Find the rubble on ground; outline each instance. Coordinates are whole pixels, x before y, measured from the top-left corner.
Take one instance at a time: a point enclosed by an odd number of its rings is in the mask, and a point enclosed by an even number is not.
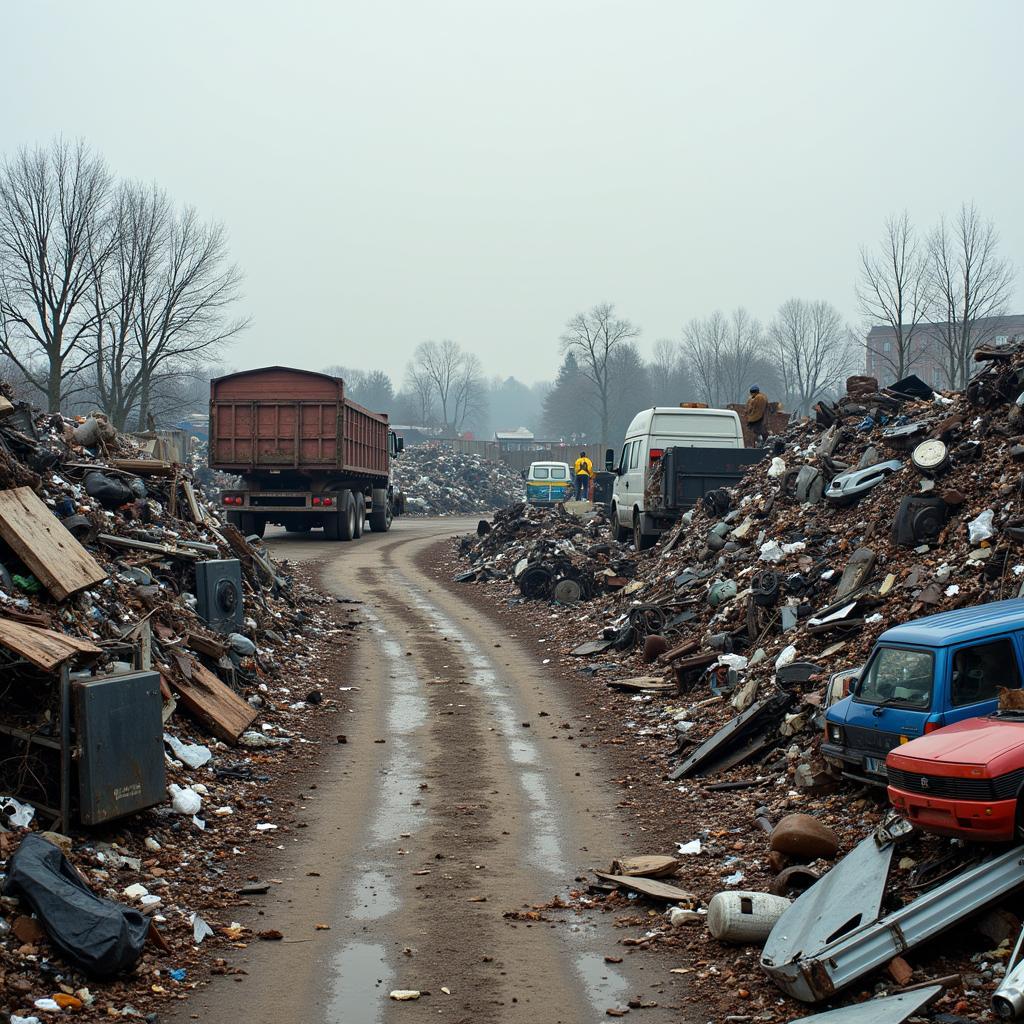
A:
[[[626,546],[608,538],[607,518],[599,511],[585,520],[565,510],[564,506],[533,506],[520,502],[497,513],[492,523],[481,520],[476,539],[464,538],[460,544],[460,552],[473,566],[455,576],[458,581],[505,579],[514,581],[520,592],[528,599],[548,599],[568,605],[629,586],[635,565]]]
[[[150,458],[139,441],[117,432],[100,412],[78,420],[38,413],[0,382],[0,818],[2,869],[18,876],[0,901],[0,988],[3,1007],[26,1019],[61,1006],[78,1010],[81,1019],[144,1015],[168,1000],[181,999],[217,948],[246,935],[229,914],[258,851],[294,829],[293,811],[272,796],[272,780],[302,763],[319,713],[338,706],[323,667],[347,633],[299,568],[275,562],[262,544],[221,521],[186,465]],[[151,804],[124,817],[98,799],[93,807],[62,782],[60,751],[68,739],[79,745],[77,772],[85,772],[87,737],[63,732],[83,723],[63,700],[65,671],[72,700],[94,685],[139,683],[139,721],[126,720],[130,738],[120,740],[113,798]],[[89,815],[105,827],[98,832],[82,828]]]
[[[506,464],[488,461],[480,456],[463,453],[437,442],[428,442],[408,447],[392,463],[392,480],[396,494],[402,493],[401,507],[405,514],[440,516],[490,512],[523,500],[526,486],[519,472]]]
[[[628,744],[635,776],[654,772],[684,855],[675,880],[696,897],[685,921],[642,922],[641,946],[664,945],[683,953],[697,998],[768,1021],[787,1020],[807,1010],[781,996],[758,966],[759,948],[721,945],[700,926],[699,913],[721,891],[751,890],[793,897],[823,872],[883,822],[885,793],[837,778],[819,756],[825,707],[843,694],[841,671],[861,666],[880,632],[918,616],[1020,596],[1024,578],[1024,353],[1009,348],[978,352],[980,370],[963,392],[936,393],[915,379],[884,390],[870,378],[851,378],[849,394],[836,404],[819,403],[813,417],[792,424],[738,486],[705,499],[649,551],[622,553],[619,571],[631,584],[551,617],[545,650],[564,670],[593,680],[590,702],[604,743]],[[1001,977],[1024,905],[1011,905],[1014,935],[979,939],[975,926],[959,929],[952,940],[920,957],[908,952],[913,982],[955,972],[963,979],[938,1000],[941,1010],[973,1018],[989,1015],[988,999]],[[460,547],[469,564],[460,577],[510,606],[525,600],[508,568],[528,550],[565,541],[562,520],[555,514],[520,534],[496,519],[494,529]],[[919,869],[960,853],[956,842],[919,834],[894,859],[893,884],[900,899],[910,900],[927,881]],[[828,844],[798,850],[774,843],[783,818],[799,811],[828,833]],[[624,912],[629,907],[618,885],[601,879],[575,894],[580,904]],[[883,992],[897,984],[892,977],[863,983]],[[629,853],[676,853],[670,849],[642,849]]]

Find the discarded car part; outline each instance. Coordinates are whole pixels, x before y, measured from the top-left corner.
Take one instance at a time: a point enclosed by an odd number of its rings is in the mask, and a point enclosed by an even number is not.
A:
[[[751,578],[750,587],[753,600],[758,605],[764,607],[773,606],[777,601],[779,592],[780,582],[778,574],[772,570],[767,569],[757,571]]]
[[[732,599],[736,596],[738,589],[736,582],[732,580],[723,580],[712,585],[708,590],[707,599],[708,604],[716,608]]]
[[[804,503],[816,504],[821,500],[825,486],[825,481],[820,471],[815,466],[805,465],[800,469],[795,482],[794,493],[797,502]]]
[[[898,460],[889,460],[861,470],[856,470],[835,476],[824,492],[825,499],[835,505],[851,504],[880,483],[888,476],[902,468],[902,463]]]
[[[1022,929],[1007,963],[1005,975],[992,996],[992,1007],[997,1017],[1003,1020],[1014,1020],[1024,1016],[1024,956],[1022,956],[1022,945],[1024,945],[1024,929]]]
[[[95,540],[99,532],[97,524],[87,516],[79,515],[72,515],[62,520],[62,524],[80,544],[88,544]]]
[[[795,685],[808,683],[816,676],[820,677],[825,670],[819,665],[811,662],[799,661],[776,669],[776,681],[781,688],[788,688]]]
[[[553,598],[560,603],[570,605],[578,603],[582,596],[582,589],[579,582],[573,579],[567,578],[563,578],[556,583],[553,589],[552,594]]]
[[[674,780],[692,775],[701,777],[722,769],[727,765],[740,763],[768,749],[774,742],[774,726],[791,702],[791,694],[780,692],[754,703],[745,711],[735,717],[696,749],[685,761],[670,773],[669,778]]]
[[[803,865],[791,865],[778,873],[771,884],[771,893],[780,896],[786,896],[793,892],[804,892],[822,878],[815,870]]]
[[[928,427],[925,423],[918,422],[893,427],[883,430],[882,439],[890,446],[902,449],[912,446],[913,442],[927,433]]]
[[[726,488],[716,488],[704,494],[702,498],[702,502],[711,515],[718,516],[723,516],[731,509],[731,496]]]
[[[790,1024],[901,1024],[934,1001],[943,992],[943,984],[934,984],[889,996],[878,998],[804,1017],[794,1020]]]
[[[660,634],[665,625],[666,616],[663,608],[655,604],[641,604],[630,609],[629,616],[630,624],[639,635],[644,636],[651,634]]]
[[[892,538],[895,544],[904,547],[916,547],[921,544],[932,543],[939,537],[948,517],[947,503],[942,497],[930,495],[910,495],[903,498],[894,518],[892,529]]]
[[[100,824],[158,804],[165,800],[165,763],[163,747],[162,708],[159,673],[147,671],[77,680],[72,684],[78,752],[76,757],[80,821],[86,825]]]
[[[972,440],[968,440],[957,445],[953,452],[953,457],[957,464],[963,464],[977,462],[983,454],[984,448],[980,441]]]
[[[542,599],[547,597],[550,592],[553,574],[549,568],[541,564],[528,565],[518,576],[517,581],[521,594],[528,599]]]
[[[715,894],[709,901],[707,911],[707,926],[712,936],[719,941],[737,943],[761,943],[767,938],[775,924],[791,904],[790,900],[781,896],[752,891],[726,891]]]
[[[241,564],[238,559],[219,559],[197,562],[195,567],[196,581],[197,614],[213,629],[221,633],[239,632],[243,625],[244,617]]]
[[[917,470],[927,476],[937,475],[949,466],[949,452],[945,443],[937,439],[930,439],[922,442],[915,447],[911,456],[912,463]]]
[[[876,557],[875,553],[871,548],[861,547],[856,550],[851,557],[842,575],[835,594],[835,600],[841,601],[860,588],[866,582],[874,568]]]
[[[794,467],[786,470],[782,476],[780,482],[780,489],[783,497],[792,500],[796,501],[796,487],[798,478],[802,467]]]
[[[90,975],[102,978],[114,976],[133,967],[141,955],[150,925],[149,919],[138,911],[96,896],[86,885],[77,871],[57,847],[36,834],[27,834],[9,861],[4,895],[23,899],[32,908],[54,945],[66,959]]]
[[[890,841],[880,846],[873,834],[862,841],[846,858],[795,901],[774,927],[762,954],[761,966],[784,992],[807,1003],[823,1000],[900,954],[946,930],[1024,883],[1024,849],[1019,847],[980,863],[880,919],[880,908],[894,846]]]

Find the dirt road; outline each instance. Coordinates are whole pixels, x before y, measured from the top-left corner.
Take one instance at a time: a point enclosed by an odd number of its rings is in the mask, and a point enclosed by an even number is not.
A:
[[[300,839],[289,837],[266,870],[280,881],[242,923],[284,932],[285,942],[254,942],[237,961],[248,977],[218,979],[191,999],[177,1019],[356,1024],[421,1020],[581,1024],[606,1019],[606,1011],[637,999],[658,1006],[633,1013],[648,1022],[677,1021],[685,981],[656,959],[620,946],[612,915],[545,912],[540,920],[505,918],[565,893],[575,877],[621,853],[640,852],[626,836],[600,751],[571,743],[572,711],[544,670],[544,647],[528,636],[506,637],[483,610],[436,585],[416,564],[417,555],[443,537],[472,530],[476,520],[400,520],[388,535],[368,534],[352,545],[279,535],[270,540],[279,558],[324,560],[324,582],[337,596],[363,599],[366,622],[345,683],[360,689],[341,694],[352,710],[339,725],[348,742],[328,748],[315,789],[307,785],[299,814],[307,825]],[[398,1003],[388,998],[394,988],[424,991],[419,1001]]]

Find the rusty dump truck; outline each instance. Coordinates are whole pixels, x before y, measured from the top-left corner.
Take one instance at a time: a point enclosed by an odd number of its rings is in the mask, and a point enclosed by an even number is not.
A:
[[[394,507],[389,462],[401,450],[402,442],[389,427],[387,414],[368,411],[346,397],[342,378],[278,365],[230,374],[211,380],[209,448],[209,467],[242,477],[243,487],[224,491],[221,498],[229,520],[245,534],[262,536],[267,524],[277,524],[299,534],[320,527],[328,540],[351,540],[360,536],[367,521],[375,533],[390,529]]]

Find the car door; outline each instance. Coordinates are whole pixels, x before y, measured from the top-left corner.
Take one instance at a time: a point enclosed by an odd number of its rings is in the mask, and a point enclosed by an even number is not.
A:
[[[631,447],[625,485],[626,502],[623,511],[624,515],[623,524],[632,524],[633,506],[643,501],[643,464],[642,453],[646,443],[646,438],[633,440]]]
[[[1011,635],[1003,635],[965,644],[951,650],[948,662],[948,699],[944,710],[943,725],[971,718],[990,714],[997,709],[999,688],[1018,689],[1022,685],[1017,645]]]

